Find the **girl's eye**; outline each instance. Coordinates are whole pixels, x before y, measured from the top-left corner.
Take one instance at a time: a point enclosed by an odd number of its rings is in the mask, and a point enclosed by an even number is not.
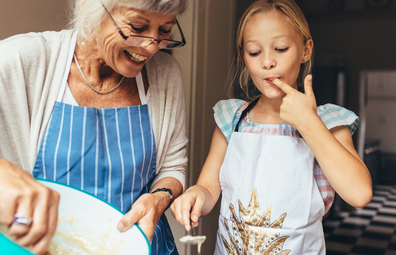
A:
[[[142,33],[143,32],[146,30],[147,30],[148,26],[147,25],[145,26],[136,26],[135,24],[135,26],[131,24],[129,24],[134,32],[138,33]]]
[[[253,53],[249,53],[249,55],[253,57],[257,56],[262,52],[255,52]]]
[[[275,49],[276,51],[280,52],[284,52],[288,50],[288,46],[287,48]]]

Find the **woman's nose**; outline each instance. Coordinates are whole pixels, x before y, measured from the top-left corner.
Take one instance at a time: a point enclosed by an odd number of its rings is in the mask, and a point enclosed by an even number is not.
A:
[[[160,50],[160,48],[158,44],[158,41],[154,41],[152,42],[148,45],[144,47],[146,50],[153,54],[159,50]]]
[[[155,40],[150,43],[149,45],[145,46],[146,50],[150,52],[150,53],[154,53],[159,50],[160,50],[158,41],[157,40],[159,35],[157,31],[157,33],[155,32],[153,32],[149,34],[146,36],[154,38]]]

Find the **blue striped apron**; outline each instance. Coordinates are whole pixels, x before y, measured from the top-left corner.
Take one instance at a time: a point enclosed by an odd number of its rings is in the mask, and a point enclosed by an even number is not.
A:
[[[88,192],[112,204],[125,213],[129,211],[133,203],[143,194],[149,192],[151,183],[155,175],[156,167],[156,151],[154,134],[151,125],[141,73],[136,78],[142,105],[118,108],[99,109],[91,107],[83,107],[66,104],[61,102],[67,83],[63,82],[42,142],[36,161],[32,175],[37,178],[41,178],[60,182]],[[178,254],[172,233],[164,213],[156,227],[151,245],[152,254]]]

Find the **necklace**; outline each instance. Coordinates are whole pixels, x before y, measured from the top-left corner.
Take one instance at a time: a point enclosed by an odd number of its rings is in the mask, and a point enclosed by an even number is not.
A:
[[[119,82],[116,86],[111,89],[107,91],[100,91],[94,88],[89,82],[83,73],[80,67],[76,57],[74,53],[74,59],[79,71],[80,71],[81,74],[85,81],[91,89],[100,94],[106,94],[111,92],[118,88],[122,83],[124,79],[124,76],[122,76],[121,80]]]

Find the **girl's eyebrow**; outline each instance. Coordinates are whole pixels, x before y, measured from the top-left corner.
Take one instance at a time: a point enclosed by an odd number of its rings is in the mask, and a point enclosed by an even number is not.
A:
[[[279,34],[281,35],[277,35],[273,37],[273,39],[277,39],[285,37],[293,39],[292,38],[290,35],[284,34]],[[253,39],[249,39],[244,42],[246,43],[253,42],[253,43],[261,40],[255,38]]]
[[[273,37],[276,39],[281,38],[283,37],[286,37],[291,38],[291,36],[286,34],[281,34]]]
[[[246,40],[245,44],[250,43],[248,42],[253,42],[253,43],[257,41],[256,39],[248,39],[250,40]]]

